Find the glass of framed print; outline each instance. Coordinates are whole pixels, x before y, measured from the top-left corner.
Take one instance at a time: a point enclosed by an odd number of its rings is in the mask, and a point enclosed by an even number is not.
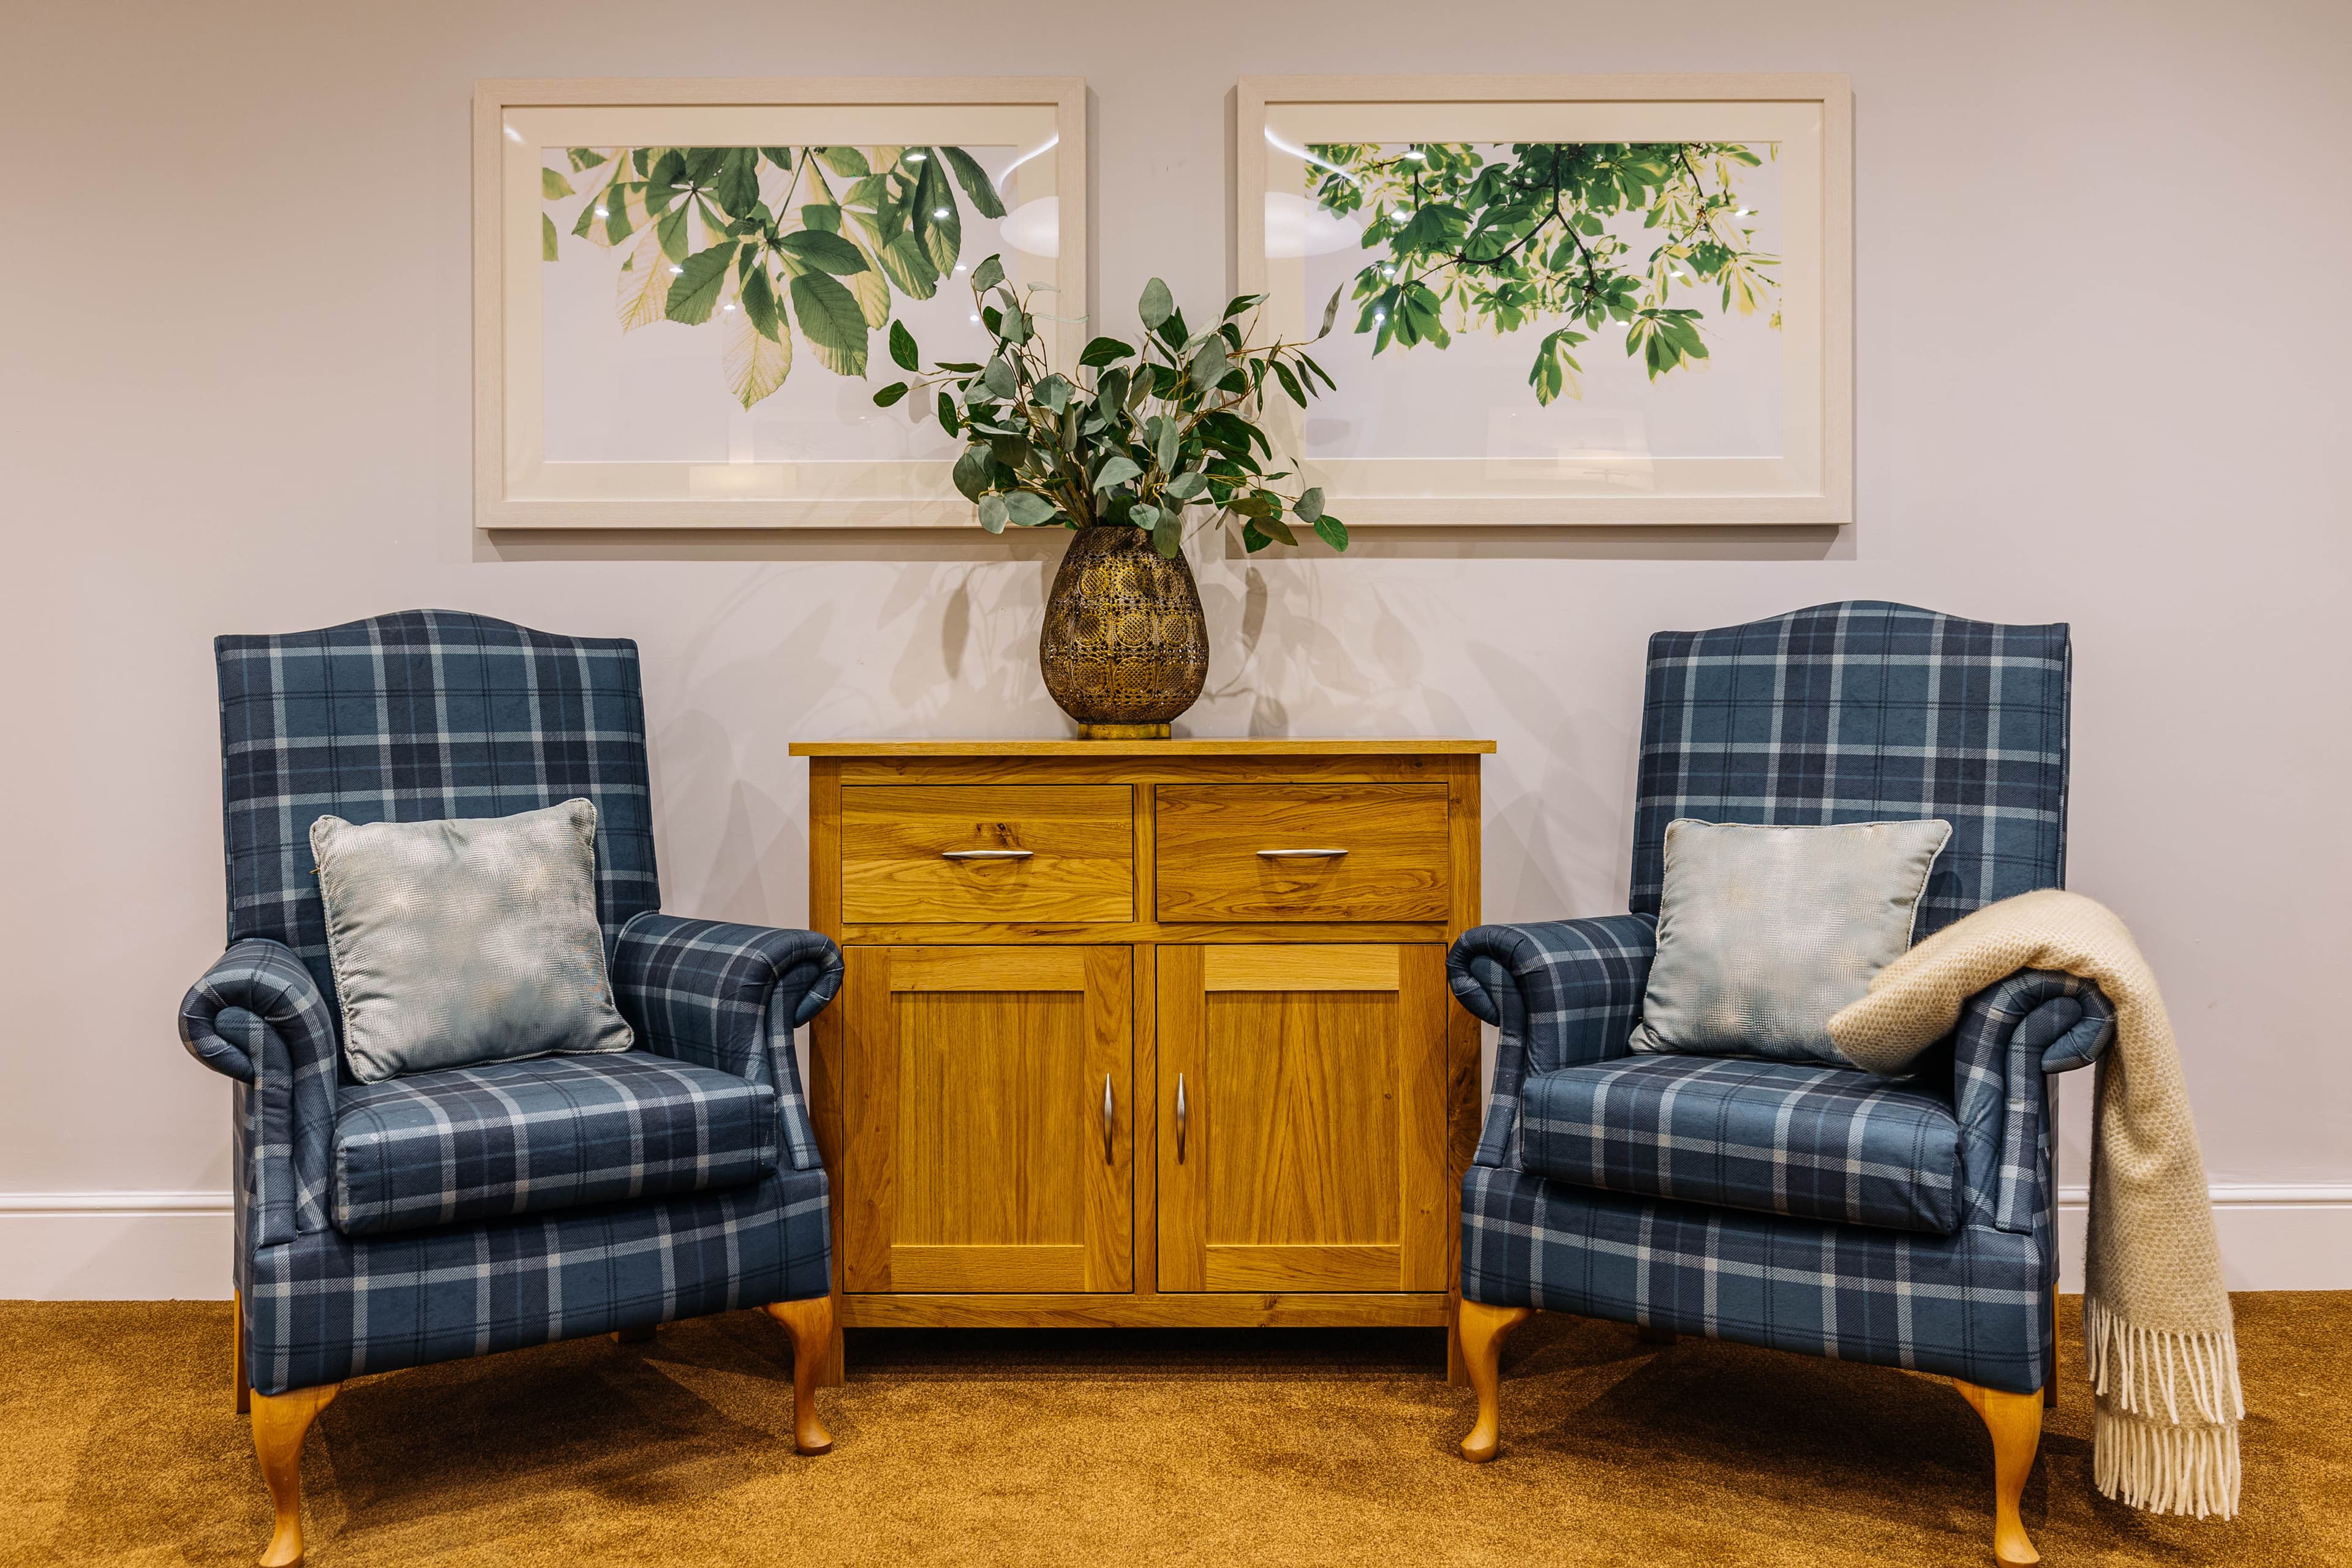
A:
[[[483,528],[920,526],[969,523],[971,510],[949,479],[959,447],[919,399],[877,409],[872,390],[902,375],[890,349],[898,323],[938,356],[983,358],[987,342],[965,280],[992,253],[1013,280],[1055,289],[1060,320],[1044,322],[1052,357],[1075,366],[1086,315],[1084,87],[1078,79],[480,81],[475,94],[476,526]]]
[[[1339,310],[1331,334],[1310,351],[1334,384],[1287,431],[1302,472],[1351,523],[1848,523],[1852,515],[1851,93],[1844,76],[1244,78],[1238,90],[1239,289],[1263,294],[1283,337],[1312,336],[1335,289]]]

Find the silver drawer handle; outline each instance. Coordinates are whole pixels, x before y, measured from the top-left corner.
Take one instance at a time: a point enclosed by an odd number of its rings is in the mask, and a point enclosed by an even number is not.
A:
[[[1107,1165],[1114,1163],[1115,1103],[1111,1075],[1106,1074],[1101,1107],[1104,1141],[1104,1158]]]
[[[1335,858],[1346,856],[1349,850],[1340,847],[1264,848],[1256,852],[1259,858]]]
[[[1017,849],[974,849],[942,851],[942,858],[952,860],[1024,860],[1033,857],[1033,851]]]
[[[1174,1110],[1174,1127],[1176,1137],[1176,1157],[1179,1163],[1183,1163],[1185,1154],[1188,1109],[1184,1075],[1180,1072],[1177,1082]]]

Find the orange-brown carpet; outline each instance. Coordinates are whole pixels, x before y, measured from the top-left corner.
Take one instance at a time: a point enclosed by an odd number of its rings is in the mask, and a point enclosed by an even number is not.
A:
[[[1990,1447],[1972,1414],[1945,1384],[1701,1341],[1653,1349],[1617,1325],[1542,1315],[1517,1332],[1505,1361],[1503,1457],[1482,1468],[1455,1458],[1472,1396],[1444,1384],[1433,1331],[853,1334],[848,1384],[819,1396],[837,1447],[804,1459],[790,1449],[786,1340],[763,1316],[738,1314],[670,1326],[648,1346],[594,1340],[353,1382],[312,1431],[303,1462],[312,1568],[469,1563],[1507,1564],[1605,1563],[1973,1564],[1990,1562]],[[0,1563],[248,1563],[268,1534],[268,1509],[243,1421],[230,1410],[225,1303],[0,1304]],[[2245,1388],[2245,1513],[2231,1525],[2147,1517],[2099,1498],[2090,1482],[2090,1412],[2069,1300],[2065,1384],[2026,1497],[2026,1520],[2049,1563],[2352,1564],[2352,1386],[2340,1372],[2352,1331],[2352,1293],[2276,1293],[2237,1298]]]

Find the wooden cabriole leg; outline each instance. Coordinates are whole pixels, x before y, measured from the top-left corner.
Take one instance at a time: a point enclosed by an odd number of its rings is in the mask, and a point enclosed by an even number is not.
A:
[[[818,1417],[814,1395],[834,1341],[832,1300],[829,1295],[804,1300],[770,1303],[764,1309],[789,1334],[793,1351],[794,1439],[797,1451],[805,1455],[824,1454],[832,1447],[832,1439]]]
[[[1533,1308],[1492,1306],[1465,1298],[1460,1304],[1458,1333],[1468,1376],[1479,1402],[1476,1424],[1459,1447],[1465,1458],[1476,1464],[1491,1460],[1497,1451],[1499,1429],[1498,1399],[1498,1364],[1504,1340],[1514,1328],[1532,1315]]]
[[[1990,1389],[1954,1377],[1952,1384],[1976,1411],[1990,1435],[1994,1454],[1995,1504],[1994,1554],[2001,1568],[2023,1568],[2041,1560],[2020,1518],[2020,1503],[2040,1441],[2043,1407],[2041,1391],[2015,1394]]]
[[[257,1455],[275,1508],[275,1531],[259,1561],[264,1568],[287,1568],[303,1558],[303,1540],[300,1515],[299,1460],[303,1440],[318,1414],[336,1397],[340,1384],[289,1391],[282,1394],[250,1394],[252,1431]]]

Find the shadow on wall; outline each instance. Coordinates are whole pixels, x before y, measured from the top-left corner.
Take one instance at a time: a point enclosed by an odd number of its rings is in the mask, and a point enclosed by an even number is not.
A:
[[[655,792],[671,895],[699,916],[771,923],[802,906],[806,844],[802,767],[788,755],[792,741],[844,734],[1052,733],[1059,721],[1036,682],[1034,645],[1045,585],[1059,557],[1041,541],[980,541],[982,550],[928,551],[919,538],[894,555],[877,552],[872,535],[858,535],[839,559],[864,571],[818,583],[784,561],[744,550],[746,540],[717,531],[677,539],[524,538],[503,559],[636,563],[683,559],[748,563],[694,574],[710,587],[648,674]]]
[[[1490,906],[1519,910],[1582,907],[1578,891],[1622,889],[1632,824],[1617,803],[1630,795],[1638,742],[1640,647],[1631,645],[1566,683],[1510,631],[1480,619],[1476,586],[1441,563],[1526,561],[1799,562],[1852,558],[1852,529],[1696,525],[1686,527],[1363,527],[1343,556],[1319,546],[1249,557],[1226,532],[1198,538],[1191,551],[1213,647],[1210,684],[1178,731],[1198,734],[1507,734],[1512,763],[1490,786],[1486,836]],[[656,790],[674,800],[719,803],[679,845],[719,913],[785,908],[798,889],[769,885],[802,850],[795,804],[757,782],[793,776],[782,745],[792,736],[1067,734],[1070,729],[1042,691],[1034,640],[1064,541],[1058,533],[959,530],[682,530],[477,531],[476,559],[494,562],[740,563],[760,565],[733,583],[688,643],[681,676],[694,699],[658,727]],[[822,603],[762,635],[728,626],[761,612],[796,563],[884,567],[866,599]]]
[[[974,528],[913,530],[570,530],[474,531],[477,563],[744,563],[786,567],[801,563],[898,567],[867,616],[863,605],[828,605],[798,624],[766,657],[796,674],[794,721],[810,716],[821,704],[811,696],[836,686],[849,663],[877,667],[896,650],[877,692],[860,680],[847,683],[866,692],[868,711],[856,715],[866,734],[926,733],[932,719],[957,715],[968,728],[1044,701],[1036,678],[1034,647],[1044,603],[1063,552],[1060,534],[1017,531],[995,537]],[[688,652],[700,657],[712,633],[775,588],[778,573],[751,573],[711,616]],[[859,637],[856,654],[845,657],[835,634]],[[805,734],[849,732],[820,724],[803,728]]]
[[[1473,560],[1481,543],[1449,529],[1436,541],[1395,541],[1386,530],[1338,560],[1223,551],[1196,563],[1215,652],[1210,685],[1188,721],[1194,733],[1490,735],[1506,741],[1510,758],[1487,782],[1486,843],[1489,908],[1527,910],[1618,907],[1631,850],[1630,797],[1637,759],[1643,647],[1635,640],[1565,681],[1517,629],[1465,615],[1468,584],[1439,574],[1360,567],[1386,559]],[[1796,559],[1819,558],[1819,537],[1769,540],[1743,530],[1735,542],[1742,550],[1785,549]],[[1588,531],[1570,544],[1657,553],[1657,531],[1632,531],[1634,537],[1596,537]],[[1721,541],[1683,537],[1665,543],[1721,557]],[[1525,555],[1524,539],[1502,541],[1507,554]],[[1436,547],[1416,558],[1412,545]]]
[[[1214,663],[1204,705],[1250,698],[1246,733],[1292,733],[1283,690],[1307,690],[1322,705],[1351,709],[1349,733],[1469,733],[1476,725],[1444,688],[1423,684],[1425,660],[1385,585],[1398,581],[1393,574],[1375,574],[1369,581],[1369,626],[1361,605],[1348,607],[1343,638],[1324,609],[1321,574],[1383,561],[1811,561],[1851,556],[1851,531],[1827,527],[1389,527],[1356,529],[1344,557],[1311,542],[1300,551],[1250,557],[1229,531],[1194,558],[1215,648],[1239,648],[1242,668],[1221,674],[1230,660]],[[1531,673],[1495,686],[1507,701],[1547,684]],[[1281,679],[1257,658],[1262,643],[1271,657],[1299,668],[1297,684]],[[1507,660],[1500,651],[1466,638],[1465,651]],[[1313,574],[1286,566],[1313,558]],[[1417,721],[1409,731],[1397,727],[1408,716]],[[1237,637],[1219,635],[1234,625]]]

